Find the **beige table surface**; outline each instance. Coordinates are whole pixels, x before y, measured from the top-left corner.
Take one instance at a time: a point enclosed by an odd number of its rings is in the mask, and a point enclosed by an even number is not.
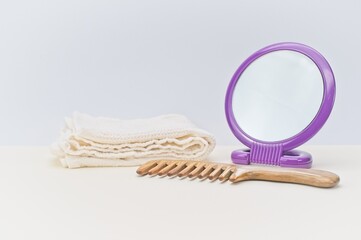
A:
[[[301,185],[255,181],[251,181],[235,184],[183,179],[171,179],[156,177],[137,177],[134,167],[118,168],[98,168],[64,169],[53,158],[48,147],[0,147],[0,187],[1,191],[0,206],[0,239],[64,239],[123,239],[260,239],[361,239],[361,159],[360,154],[361,146],[304,146],[299,149],[311,152],[314,157],[314,168],[333,171],[341,176],[341,181],[338,187],[331,189],[322,189]],[[229,161],[229,156],[234,147],[217,147],[210,159],[214,161]]]

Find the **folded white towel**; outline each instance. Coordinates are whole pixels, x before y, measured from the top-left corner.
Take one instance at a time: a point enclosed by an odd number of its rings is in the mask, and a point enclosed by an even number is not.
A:
[[[184,116],[180,115],[165,115],[157,117],[145,119],[124,120],[100,117],[94,117],[80,113],[74,113],[72,118],[65,118],[66,126],[62,132],[60,139],[57,144],[57,152],[61,162],[64,167],[72,168],[106,166],[136,166],[150,160],[170,159],[203,160],[208,156],[215,146],[215,140],[210,134],[205,131],[198,128]]]

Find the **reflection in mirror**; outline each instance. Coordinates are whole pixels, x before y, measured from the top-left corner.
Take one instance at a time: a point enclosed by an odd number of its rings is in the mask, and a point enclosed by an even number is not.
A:
[[[310,58],[303,54],[295,51],[287,50],[279,50],[264,55],[251,63],[241,75],[235,87],[232,100],[232,110],[239,127],[248,135],[255,139],[262,141],[280,141],[295,136],[308,126],[312,121],[316,115],[321,105],[323,96],[323,78],[317,66]]]

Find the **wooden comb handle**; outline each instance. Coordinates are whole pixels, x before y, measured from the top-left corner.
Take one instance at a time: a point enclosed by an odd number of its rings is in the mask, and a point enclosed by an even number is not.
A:
[[[234,175],[230,177],[230,181],[234,182],[238,182],[246,180],[261,180],[281,182],[294,183],[326,188],[334,187],[340,181],[339,176],[333,173],[327,171],[310,169],[302,169],[280,168],[247,168],[247,170],[239,175]]]

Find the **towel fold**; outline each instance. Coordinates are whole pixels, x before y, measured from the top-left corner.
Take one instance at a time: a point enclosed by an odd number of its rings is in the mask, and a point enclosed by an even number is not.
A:
[[[111,166],[136,166],[144,163],[150,160],[158,160],[165,159],[174,160],[178,159],[187,160],[204,160],[211,152],[215,146],[215,142],[214,137],[207,132],[198,128],[184,116],[174,114],[145,119],[125,120],[101,117],[94,117],[84,114],[75,112],[72,118],[65,118],[65,127],[61,134],[59,141],[56,144],[57,154],[63,166],[69,168]]]

